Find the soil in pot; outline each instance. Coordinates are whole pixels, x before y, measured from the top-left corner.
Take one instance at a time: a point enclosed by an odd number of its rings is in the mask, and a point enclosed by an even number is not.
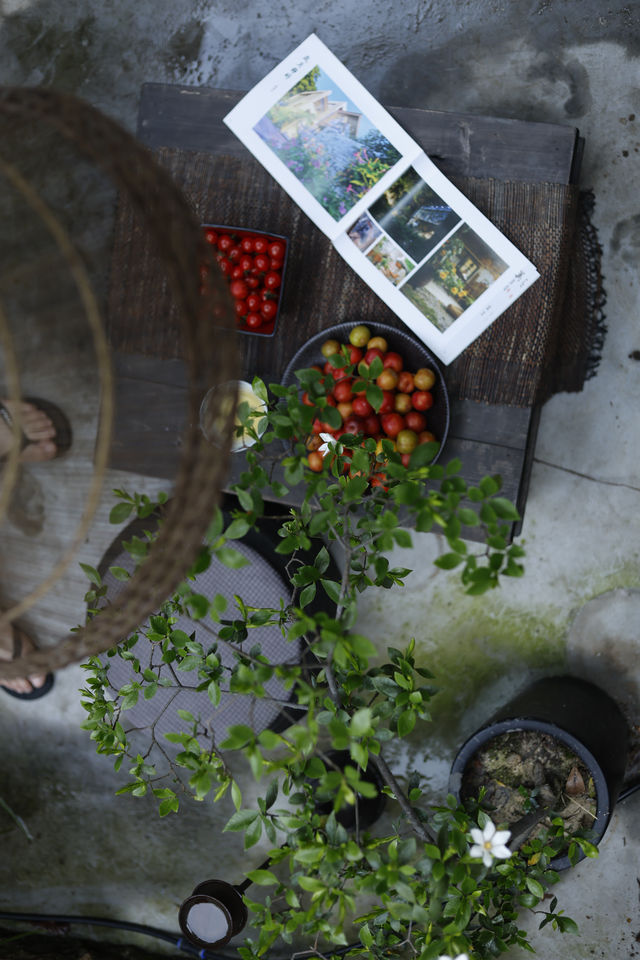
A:
[[[550,734],[534,730],[511,730],[490,740],[479,749],[467,764],[462,780],[461,793],[462,800],[477,797],[481,786],[486,790],[483,805],[496,824],[512,825],[526,817],[521,829],[516,829],[513,839],[518,845],[537,834],[546,826],[550,826],[550,818],[557,816],[563,818],[567,834],[584,833],[592,829],[596,820],[597,798],[593,778],[582,760],[564,744]],[[536,821],[535,811],[549,814]]]

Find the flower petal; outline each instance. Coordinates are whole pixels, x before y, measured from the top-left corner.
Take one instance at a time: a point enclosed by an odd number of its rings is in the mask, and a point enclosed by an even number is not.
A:
[[[476,844],[470,847],[469,854],[471,857],[478,858],[483,857],[484,853],[484,848],[482,844]]]
[[[488,820],[483,830],[483,837],[484,841],[491,841],[494,836],[496,832],[496,828],[492,821]]]
[[[501,845],[493,846],[491,852],[494,857],[500,859],[505,859],[510,858],[512,854],[508,847]]]
[[[511,835],[511,831],[505,830],[503,831],[496,831],[492,839],[492,844],[497,845],[506,844],[509,840]]]
[[[470,830],[471,837],[473,842],[478,845],[482,846],[485,839],[483,834],[481,830],[475,828]]]
[[[493,859],[492,855],[490,851],[484,848],[482,855],[483,862],[485,866],[489,867],[492,865]]]

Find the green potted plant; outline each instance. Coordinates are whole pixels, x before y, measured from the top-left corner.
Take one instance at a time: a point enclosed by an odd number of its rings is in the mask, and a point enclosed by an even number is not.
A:
[[[562,932],[576,927],[544,892],[558,877],[550,862],[562,853],[596,855],[595,847],[581,837],[568,839],[560,821],[513,853],[507,846],[508,832],[496,828],[482,808],[482,797],[463,806],[452,796],[435,809],[425,804],[419,775],[391,769],[386,756],[388,741],[408,736],[419,723],[428,728],[432,675],[415,660],[415,643],[410,637],[389,648],[382,661],[373,642],[354,631],[359,595],[369,587],[401,588],[409,570],[391,566],[386,555],[394,545],[411,546],[410,528],[442,531],[450,549],[435,562],[444,569],[458,568],[467,593],[479,594],[498,585],[501,576],[522,576],[522,547],[508,543],[506,523],[518,518],[514,506],[499,495],[499,478],[487,478],[472,488],[459,476],[460,463],[433,464],[433,444],[419,444],[405,460],[390,444],[352,435],[326,437],[321,470],[311,470],[305,440],[315,418],[328,419],[327,381],[310,369],[298,375],[299,385],[266,387],[257,379],[252,386],[267,408],[259,414],[240,404],[238,434],[248,433],[254,442],[246,452],[246,468],[233,488],[235,506],[213,518],[202,550],[175,593],[138,632],[103,657],[89,660],[83,698],[87,727],[99,752],[128,767],[129,781],[117,792],[156,797],[161,817],[178,811],[182,802],[231,796],[235,809],[224,830],[243,834],[246,851],[265,837],[270,845],[269,862],[249,872],[241,888],[251,919],[251,933],[237,948],[242,960],[255,960],[283,941],[316,956],[455,958],[496,956],[514,945],[528,947],[527,937],[518,924],[519,909],[529,907]],[[231,723],[221,741],[212,737],[206,712],[179,711],[159,748],[160,764],[128,728],[127,711],[160,695],[178,696],[184,686],[208,699],[213,715],[223,696],[279,701],[278,724]],[[285,562],[290,592],[280,603],[265,606],[236,595],[231,609],[225,597],[200,591],[201,578],[217,563],[239,569],[246,560],[239,548],[248,534],[268,523],[275,524],[275,551]],[[358,818],[360,803],[379,794],[376,779],[391,806],[394,824],[383,833]],[[117,490],[120,501],[111,512],[115,523],[136,515],[147,519],[163,505]],[[302,643],[303,656],[272,661],[259,641],[264,628],[275,629],[289,644]],[[86,568],[92,582],[87,598],[90,616],[99,615],[108,587],[99,571]],[[241,755],[260,788],[256,803],[246,803],[233,754]],[[284,499],[291,485],[305,485],[300,507],[268,509],[266,493]],[[476,551],[461,538],[462,525],[484,527],[485,543]],[[143,562],[153,530],[127,542],[136,562]],[[111,686],[111,664],[124,659],[132,671],[126,684]],[[328,545],[341,548],[341,573],[333,564]],[[227,906],[214,902],[214,917],[227,916]],[[120,565],[110,575],[126,579],[131,573]],[[281,465],[283,479],[274,480],[274,464]],[[384,483],[370,483],[383,467]]]

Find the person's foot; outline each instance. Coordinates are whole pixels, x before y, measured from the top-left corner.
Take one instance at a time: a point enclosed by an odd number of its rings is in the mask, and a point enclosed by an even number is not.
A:
[[[33,643],[27,634],[19,628],[9,623],[5,623],[0,628],[0,660],[9,661],[14,660],[16,652],[14,634],[14,630],[18,632],[20,645],[20,655],[31,653],[35,648]],[[3,680],[0,685],[10,691],[20,694],[29,694],[33,689],[42,687],[46,681],[46,675],[30,675],[29,677]]]
[[[52,459],[56,456],[57,448],[55,441],[56,429],[50,418],[46,414],[30,403],[16,403],[6,400],[1,400],[2,404],[15,422],[19,420],[20,428],[30,442],[20,453],[20,462],[40,462]],[[0,418],[0,457],[4,457],[9,453],[14,441],[12,429],[4,419]]]

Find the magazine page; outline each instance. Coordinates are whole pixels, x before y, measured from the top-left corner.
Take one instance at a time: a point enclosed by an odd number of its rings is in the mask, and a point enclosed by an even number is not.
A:
[[[315,35],[311,35],[247,94],[223,120],[329,239],[348,263],[414,333],[445,363],[450,363],[539,276],[534,266],[435,166],[416,143]]]
[[[315,35],[311,35],[248,93],[224,119],[225,123],[275,178],[321,230],[332,240],[341,234],[375,186],[383,190],[421,153],[420,147],[384,109]]]
[[[539,276],[530,261],[422,154],[391,185],[369,200],[366,209],[360,211],[342,235],[334,240],[335,247],[353,268],[438,357],[448,364],[481,333]]]

